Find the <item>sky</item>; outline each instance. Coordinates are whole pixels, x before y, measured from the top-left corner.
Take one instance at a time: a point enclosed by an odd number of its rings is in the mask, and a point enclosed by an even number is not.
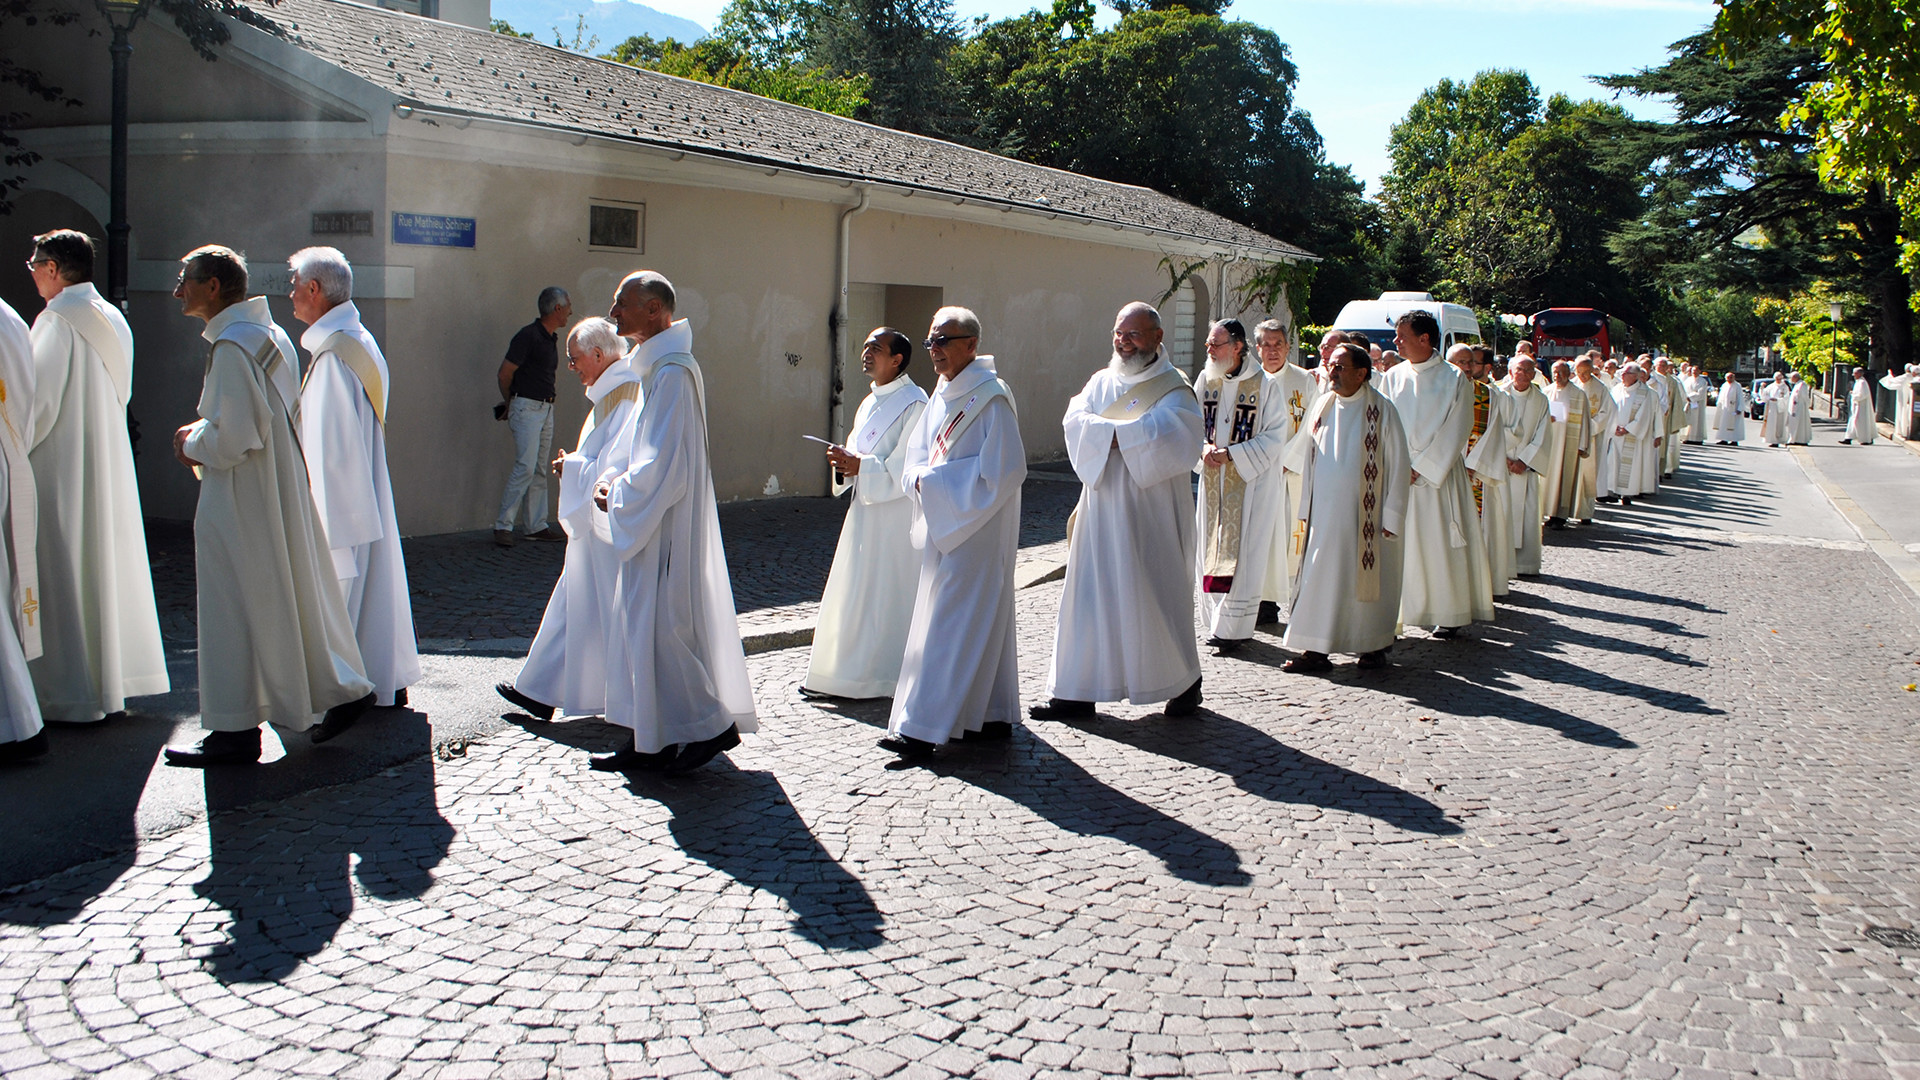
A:
[[[1703,29],[1714,16],[1711,0],[1237,0],[1225,15],[1270,27],[1289,45],[1300,73],[1296,102],[1311,114],[1331,162],[1350,165],[1376,194],[1378,177],[1388,168],[1386,145],[1391,127],[1421,93],[1444,77],[1460,80],[1494,67],[1526,70],[1544,97],[1557,92],[1612,101],[1611,92],[1590,83],[1589,76],[1626,72],[1663,63],[1668,45]],[[1039,5],[1039,0],[953,0],[960,19],[1008,17]],[[711,26],[726,0],[654,0],[649,6]],[[1663,116],[1659,104],[1621,98],[1620,104],[1645,119]],[[1113,13],[1102,6],[1103,22],[1111,22]]]

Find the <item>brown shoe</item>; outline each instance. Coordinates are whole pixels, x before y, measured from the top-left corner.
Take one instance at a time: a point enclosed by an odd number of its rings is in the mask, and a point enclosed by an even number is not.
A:
[[[550,524],[540,531],[526,534],[526,539],[543,542],[558,542],[567,540],[565,532],[554,525]]]
[[[514,547],[516,543],[515,535],[509,530],[494,529],[492,534],[494,542],[498,547],[509,548]]]

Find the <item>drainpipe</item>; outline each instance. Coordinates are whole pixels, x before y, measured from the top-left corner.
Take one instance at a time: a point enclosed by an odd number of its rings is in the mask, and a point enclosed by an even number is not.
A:
[[[845,430],[846,425],[844,388],[843,384],[849,340],[848,316],[851,220],[869,207],[869,189],[862,187],[856,204],[843,210],[839,218],[837,264],[838,299],[836,307],[830,380],[829,438],[837,440]]]

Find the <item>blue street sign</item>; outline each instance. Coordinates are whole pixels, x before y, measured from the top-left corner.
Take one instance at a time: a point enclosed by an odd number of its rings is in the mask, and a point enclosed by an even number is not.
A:
[[[476,219],[438,215],[393,212],[393,242],[397,244],[475,248]]]

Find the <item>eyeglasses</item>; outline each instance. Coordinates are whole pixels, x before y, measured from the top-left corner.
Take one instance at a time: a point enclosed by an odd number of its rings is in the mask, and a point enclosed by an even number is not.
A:
[[[936,348],[942,348],[954,341],[974,339],[979,335],[970,334],[954,335],[936,334],[923,341],[924,346],[930,350]]]
[[[31,271],[37,270],[39,267],[55,262],[50,258],[42,258],[40,259],[30,259],[26,261],[27,268]]]

